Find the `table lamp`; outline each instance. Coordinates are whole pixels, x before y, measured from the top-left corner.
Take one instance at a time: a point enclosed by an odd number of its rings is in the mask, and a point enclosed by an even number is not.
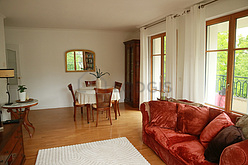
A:
[[[9,86],[9,82],[8,78],[14,78],[14,69],[0,69],[0,78],[7,78],[7,85],[6,89],[7,87],[7,92],[6,92],[8,95],[8,103],[4,104],[6,105],[10,105],[14,103],[10,103],[10,99]]]

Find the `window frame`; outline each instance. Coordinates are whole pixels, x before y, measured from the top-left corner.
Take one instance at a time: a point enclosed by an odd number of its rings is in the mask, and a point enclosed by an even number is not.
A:
[[[224,110],[227,112],[232,112],[240,114],[244,114],[233,110],[232,109],[233,87],[234,72],[235,60],[235,51],[240,50],[248,50],[248,48],[235,48],[236,34],[236,27],[237,19],[240,18],[248,16],[248,10],[244,10],[236,13],[231,14],[221,17],[207,21],[206,22],[206,43],[205,54],[205,58],[207,57],[207,53],[211,52],[226,51],[227,51],[228,55],[227,62],[227,69],[226,88],[226,93],[225,108],[222,108],[205,102],[205,104],[223,109]],[[229,23],[229,28],[228,43],[228,47],[227,49],[219,50],[207,50],[207,30],[208,26],[224,22],[225,22],[228,21]]]
[[[82,49],[71,49],[73,50],[69,50],[65,52],[65,71],[68,72],[95,72],[95,52],[90,50]],[[76,67],[77,66],[76,63],[77,65],[76,59],[76,55],[75,51],[76,52],[79,51],[83,52],[83,60],[84,66],[86,69],[82,70],[77,70]],[[73,52],[74,54],[74,70],[68,70],[67,65],[67,53],[70,53],[68,52]],[[94,68],[92,69],[87,69],[87,66],[86,57],[87,59],[86,54],[87,52],[92,54],[93,55],[91,64],[94,66],[90,68]]]
[[[150,55],[151,61],[151,81],[152,83],[149,85],[151,85],[150,90],[151,88],[151,101],[153,98],[153,58],[155,56],[161,56],[161,66],[160,85],[161,89],[160,87],[160,94],[161,96],[161,91],[163,91],[164,81],[161,80],[164,80],[165,76],[164,75],[164,66],[165,68],[164,61],[164,57],[166,57],[166,52],[164,51],[164,47],[166,43],[164,40],[164,37],[166,37],[166,32],[165,32],[163,33],[162,33],[151,36],[151,57]],[[161,54],[155,54],[154,56],[153,51],[153,40],[159,38],[161,38]]]

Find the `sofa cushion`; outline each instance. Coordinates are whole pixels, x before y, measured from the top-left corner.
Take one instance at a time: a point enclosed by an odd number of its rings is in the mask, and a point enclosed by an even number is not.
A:
[[[200,136],[200,140],[202,144],[206,149],[209,143],[222,129],[235,124],[233,124],[233,123],[227,114],[223,112],[214,119],[205,127]]]
[[[175,144],[170,147],[170,151],[174,156],[182,161],[186,164],[198,164],[211,165],[212,163],[205,160],[204,153],[205,149],[199,141],[200,140],[193,140],[191,141],[190,141],[178,143]]]
[[[209,107],[209,117],[210,121],[211,121],[219,115],[224,112],[222,109],[215,108],[213,107]],[[241,115],[230,112],[225,112],[230,118],[233,123],[235,124],[238,116],[239,118]]]
[[[207,107],[199,107],[182,104],[179,104],[178,107],[178,117],[177,126],[178,130],[182,132],[183,133],[188,133],[194,135],[200,135],[205,126],[208,124],[209,120],[209,112]]]
[[[206,150],[205,151],[204,155],[206,159],[207,160],[214,163],[219,163],[219,161],[221,154],[224,149],[225,148],[230,145],[241,141],[245,139],[241,130],[241,129],[235,126],[229,126],[220,131],[216,136],[209,144]]]
[[[247,140],[248,138],[248,115],[242,115],[244,116],[240,117],[236,124],[236,126],[240,127],[241,128],[244,135]]]
[[[176,103],[169,102],[165,101],[151,101],[149,102],[150,108],[151,121],[150,123],[151,125],[158,126],[164,128],[176,129],[177,117],[177,107]]]
[[[187,134],[180,133],[173,130],[164,128],[160,128],[159,126],[147,126],[145,129],[146,133],[148,134],[155,139],[158,143],[164,147],[164,148],[169,149],[170,146],[177,143],[194,140],[199,139],[195,136],[194,136]]]

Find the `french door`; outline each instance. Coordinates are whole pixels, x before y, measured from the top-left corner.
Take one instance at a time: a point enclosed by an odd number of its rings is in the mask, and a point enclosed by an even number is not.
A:
[[[18,100],[18,94],[17,90],[18,88],[18,84],[20,84],[20,74],[19,65],[19,61],[17,53],[17,49],[19,48],[15,48],[18,46],[15,46],[7,44],[6,47],[7,47],[6,52],[6,60],[7,68],[10,69],[14,69],[14,78],[10,78],[9,81],[9,86],[10,98],[11,96],[10,101],[13,102],[17,100]]]
[[[166,67],[166,33],[162,33],[151,37],[151,100],[157,100],[161,95],[161,91],[163,91],[165,85]]]
[[[206,22],[207,29],[206,62],[206,93],[205,102],[212,105],[220,107],[224,109],[229,112],[231,111],[243,114],[248,114],[248,101],[247,97],[248,91],[248,10],[237,13],[212,20]]]

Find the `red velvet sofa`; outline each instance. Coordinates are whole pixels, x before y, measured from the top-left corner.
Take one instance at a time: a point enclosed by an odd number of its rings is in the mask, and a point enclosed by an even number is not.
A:
[[[144,143],[148,146],[168,165],[200,164],[209,165],[217,163],[212,163],[205,160],[204,152],[206,148],[201,144],[200,136],[202,132],[208,123],[215,119],[219,115],[224,111],[215,108],[205,107],[203,114],[200,107],[195,107],[195,111],[188,111],[188,115],[187,113],[182,114],[182,107],[186,107],[191,105],[186,105],[179,103],[170,102],[166,101],[149,101],[141,104],[140,109],[142,113],[143,119],[142,138]],[[221,155],[219,164],[224,165],[248,165],[248,139],[240,142],[233,144],[229,146],[224,149]],[[236,123],[236,119],[239,115],[224,112],[226,114],[230,117],[231,121],[235,124]],[[190,123],[189,126],[185,126],[185,122]],[[181,124],[183,120],[184,124]]]

